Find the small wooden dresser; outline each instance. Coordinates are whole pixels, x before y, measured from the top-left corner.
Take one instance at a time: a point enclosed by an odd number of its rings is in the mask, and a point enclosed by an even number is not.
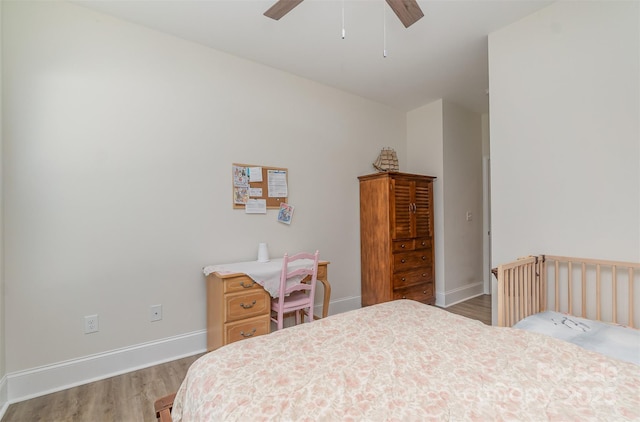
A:
[[[256,282],[244,272],[220,272],[214,271],[210,273],[206,272],[207,318],[207,350],[211,351],[228,344],[249,338],[271,333],[271,297],[261,284]],[[323,285],[323,299],[322,318],[328,317],[328,313],[331,289],[327,276],[329,261],[320,261],[318,265],[318,282]],[[282,259],[275,259],[271,261],[279,275]]]
[[[362,306],[404,298],[416,300],[429,304],[435,304],[435,279],[433,217],[433,181],[435,177],[394,172],[385,172],[360,177],[361,282]]]
[[[231,343],[251,337],[270,333],[270,313],[271,299],[269,295],[260,285],[243,273],[226,275],[215,272],[207,276],[207,350],[210,351]]]

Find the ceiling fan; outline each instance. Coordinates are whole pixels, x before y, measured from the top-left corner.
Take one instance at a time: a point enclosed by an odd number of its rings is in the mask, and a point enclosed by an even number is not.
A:
[[[386,0],[386,1],[406,28],[407,28],[424,16],[422,11],[417,3],[417,0]],[[278,0],[275,4],[264,13],[264,15],[273,19],[278,20],[284,16],[304,0]]]

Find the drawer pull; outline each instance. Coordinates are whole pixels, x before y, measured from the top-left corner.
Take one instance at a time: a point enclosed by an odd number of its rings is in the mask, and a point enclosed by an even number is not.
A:
[[[244,331],[240,331],[240,335],[245,338],[247,338],[251,337],[255,334],[256,330],[255,327],[250,333],[245,333]]]
[[[422,241],[421,245],[424,246],[426,245],[426,242],[424,241]]]
[[[402,276],[401,281],[405,282],[403,281],[406,281],[406,279],[407,278],[403,277]]]
[[[426,256],[422,256],[422,260],[426,260]]]
[[[426,277],[427,274],[426,273],[422,273],[422,277]]]
[[[402,248],[404,249],[405,248],[405,244],[402,244],[401,247]]]
[[[244,281],[241,281],[240,284],[241,287],[245,288],[249,288],[253,287],[256,283],[255,281],[252,281],[251,284],[249,284],[245,285]]]
[[[424,292],[422,293],[426,295],[427,292],[426,291],[422,291]]]
[[[406,296],[403,296],[402,299],[406,299]]]
[[[249,309],[253,307],[256,303],[256,300],[254,300],[251,304],[245,305],[244,303],[240,303],[240,306],[244,309]]]
[[[401,263],[405,263],[406,262],[405,259],[401,259]]]

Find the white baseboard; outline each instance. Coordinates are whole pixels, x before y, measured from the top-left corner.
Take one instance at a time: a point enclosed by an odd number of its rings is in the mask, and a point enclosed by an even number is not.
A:
[[[2,419],[9,405],[8,398],[8,379],[6,375],[0,379],[0,420]]]
[[[129,372],[204,352],[206,351],[206,330],[194,332],[115,350],[21,371],[8,374],[0,381],[0,405],[2,409],[1,418],[9,404],[25,400]],[[360,308],[360,296],[330,301],[329,314],[332,315]],[[322,311],[322,306],[315,306],[315,310],[319,316]]]
[[[361,296],[356,296],[352,297],[343,298],[330,302],[329,311],[329,315],[333,315],[357,309],[361,307]],[[321,315],[322,310],[322,306],[316,306],[315,309],[316,315]]]
[[[13,373],[6,375],[7,382],[3,382],[9,404],[114,376],[204,352],[206,351],[206,330],[198,331],[111,351]]]
[[[436,293],[436,305],[440,307],[448,307],[480,295],[484,294],[484,282],[477,282],[442,293]]]

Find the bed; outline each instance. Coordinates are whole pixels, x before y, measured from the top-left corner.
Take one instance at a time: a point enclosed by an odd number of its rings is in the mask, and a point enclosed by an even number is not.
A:
[[[396,300],[344,313],[225,346],[200,358],[191,366],[173,402],[172,421],[299,420],[329,421],[344,420],[387,421],[466,420],[640,420],[640,367],[542,334],[505,327],[492,327],[435,307],[408,300]]]
[[[630,359],[601,350],[585,348],[584,339],[574,340],[574,333],[550,333],[559,328],[597,332],[601,323],[627,334],[640,325],[639,315],[633,311],[640,298],[640,263],[634,263],[542,255],[528,257],[496,267],[498,326],[493,327],[418,302],[400,300],[367,307],[225,346],[204,356],[194,363],[177,393],[156,402],[157,415],[162,421],[255,420],[421,420],[640,420],[640,367]]]

